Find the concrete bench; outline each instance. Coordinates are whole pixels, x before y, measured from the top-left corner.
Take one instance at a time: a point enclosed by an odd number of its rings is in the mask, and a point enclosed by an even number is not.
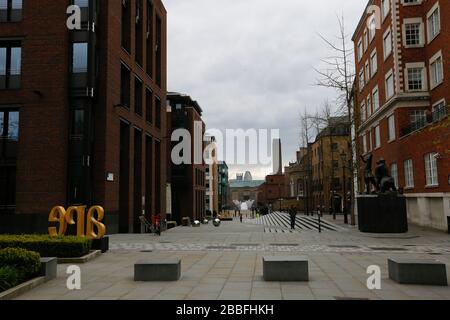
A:
[[[267,256],[263,258],[263,276],[265,281],[309,281],[309,268],[308,259],[304,257],[286,256]]]
[[[45,281],[49,281],[55,279],[57,276],[57,265],[58,259],[56,258],[42,258],[40,259],[41,263],[41,267],[39,275],[45,278]]]
[[[389,276],[391,280],[401,284],[433,285],[440,286],[447,286],[448,284],[447,280],[446,265],[436,260],[425,259],[390,258],[388,261]]]
[[[134,281],[145,281],[149,282],[154,281],[178,281],[181,276],[181,259],[150,259],[148,260],[142,260],[136,263],[134,267]]]

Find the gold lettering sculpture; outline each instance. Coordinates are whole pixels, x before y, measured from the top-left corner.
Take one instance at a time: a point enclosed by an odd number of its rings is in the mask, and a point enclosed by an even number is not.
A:
[[[50,236],[64,236],[66,233],[68,225],[77,225],[77,237],[85,237],[95,239],[100,239],[104,237],[106,233],[106,228],[102,221],[104,217],[104,209],[99,206],[94,206],[89,209],[87,215],[87,220],[85,217],[87,206],[73,206],[67,209],[67,212],[64,207],[58,206],[52,209],[49,215],[49,222],[54,223],[59,223],[58,227],[49,227],[48,229]],[[75,223],[74,215],[76,215],[76,221]],[[96,226],[97,232],[94,231]],[[94,216],[96,212],[97,217]],[[85,230],[85,225],[86,227],[86,233]]]

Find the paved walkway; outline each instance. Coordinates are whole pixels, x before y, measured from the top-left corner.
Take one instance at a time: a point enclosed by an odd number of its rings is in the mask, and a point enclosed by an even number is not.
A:
[[[66,265],[58,265],[58,278],[23,295],[18,299],[54,299],[58,300],[101,299],[166,299],[212,300],[285,299],[439,299],[450,300],[450,287],[400,285],[388,279],[387,266],[388,257],[399,256],[421,258],[435,258],[447,264],[450,280],[450,236],[444,233],[412,227],[409,233],[404,235],[379,235],[361,234],[352,227],[344,226],[341,220],[325,219],[338,231],[326,230],[319,234],[315,229],[284,233],[285,227],[267,222],[260,224],[254,220],[223,222],[220,228],[215,228],[211,225],[203,225],[198,228],[175,228],[158,237],[151,235],[112,235],[110,241],[110,251],[95,260],[80,266],[82,270],[82,290],[70,292],[66,287]],[[262,259],[263,255],[297,255],[308,256],[310,263],[310,281],[305,283],[291,282],[264,282],[262,278]],[[136,261],[145,258],[163,258],[176,257],[182,259],[182,279],[177,282],[165,282],[143,283],[133,281],[133,266]],[[379,265],[382,271],[382,289],[372,291],[366,288],[367,277],[366,270],[369,265]],[[268,230],[281,230],[281,232],[272,232]]]

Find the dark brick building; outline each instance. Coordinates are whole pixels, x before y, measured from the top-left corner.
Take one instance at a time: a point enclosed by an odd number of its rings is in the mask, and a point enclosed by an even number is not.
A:
[[[202,115],[203,111],[197,102],[187,95],[169,92],[167,98],[170,109],[168,116],[169,136],[178,129],[184,129],[188,131],[192,140],[187,143],[191,145],[191,154],[188,161],[178,164],[170,160],[171,170],[172,210],[172,220],[181,223],[182,217],[189,217],[193,220],[200,220],[206,216],[206,209],[205,205],[206,199],[206,166],[203,156],[206,144],[204,141],[205,125],[202,119]],[[172,151],[179,144],[181,140],[172,142]],[[180,152],[181,156],[185,155]]]
[[[450,83],[448,79],[450,72],[449,56],[450,50],[450,2],[446,0],[410,0],[372,0],[367,4],[378,6],[381,10],[381,28],[374,31],[367,27],[368,16],[365,12],[353,37],[355,43],[357,79],[356,100],[356,120],[358,124],[359,152],[362,156],[373,152],[375,161],[383,157],[390,168],[398,187],[403,188],[407,197],[409,221],[425,226],[441,229],[447,229],[447,218],[450,214],[450,124],[448,104],[450,100]],[[360,180],[363,181],[363,167],[361,163]]]
[[[0,165],[0,232],[46,232],[48,212],[55,205],[67,206],[76,204],[104,206],[108,232],[140,232],[138,216],[143,212],[166,214],[166,119],[165,115],[166,95],[166,10],[160,0],[130,0],[118,1],[96,0],[42,0],[38,1],[6,1],[7,6],[0,9],[0,123],[2,127]],[[67,9],[73,3],[81,8],[81,30],[69,30],[66,25]]]

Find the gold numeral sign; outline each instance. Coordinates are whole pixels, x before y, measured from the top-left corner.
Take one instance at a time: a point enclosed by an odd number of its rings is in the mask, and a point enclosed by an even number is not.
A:
[[[94,206],[89,209],[87,213],[87,218],[85,219],[86,206],[74,206],[67,209],[66,211],[64,207],[58,206],[52,209],[49,215],[49,222],[55,223],[53,222],[59,223],[59,227],[49,227],[48,229],[50,236],[62,236],[66,234],[68,224],[69,225],[77,225],[77,236],[82,237],[86,237],[94,239],[100,239],[104,237],[106,233],[106,228],[102,221],[104,217],[104,209],[99,206]],[[93,229],[95,225],[97,232]],[[76,221],[75,223],[74,216],[76,216]]]

